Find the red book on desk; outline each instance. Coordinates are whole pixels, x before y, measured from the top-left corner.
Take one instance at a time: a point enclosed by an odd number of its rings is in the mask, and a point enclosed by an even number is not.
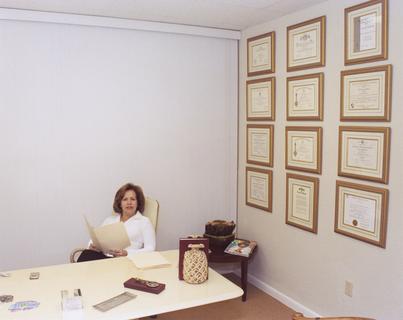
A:
[[[178,273],[179,280],[183,280],[183,265],[184,255],[186,251],[191,250],[188,247],[189,244],[202,244],[204,245],[204,249],[203,249],[206,254],[207,258],[209,255],[209,240],[208,238],[198,237],[187,237],[185,238],[180,238],[179,241],[179,275]]]

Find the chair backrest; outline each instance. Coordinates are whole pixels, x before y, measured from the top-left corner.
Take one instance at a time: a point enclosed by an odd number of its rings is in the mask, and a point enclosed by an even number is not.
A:
[[[302,313],[296,313],[292,316],[292,320],[376,320],[371,318],[355,317],[322,317],[310,318],[304,317]]]
[[[150,222],[151,222],[155,229],[156,232],[157,228],[158,219],[159,209],[159,205],[158,201],[148,197],[146,197],[145,202],[145,206],[143,214],[145,217],[149,218]]]

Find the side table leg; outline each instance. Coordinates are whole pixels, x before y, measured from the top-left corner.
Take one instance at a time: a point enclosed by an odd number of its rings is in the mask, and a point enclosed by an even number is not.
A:
[[[247,283],[248,265],[248,261],[246,260],[242,260],[241,263],[241,286],[244,292],[244,293],[242,297],[242,301],[245,302],[247,297]]]

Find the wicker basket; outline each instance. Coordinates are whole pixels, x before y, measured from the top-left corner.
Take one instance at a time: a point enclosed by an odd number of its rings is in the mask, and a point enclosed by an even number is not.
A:
[[[201,244],[191,244],[187,247],[191,248],[191,250],[186,251],[184,255],[183,278],[187,283],[196,284],[205,282],[208,278],[208,262],[207,257],[203,249],[205,245]]]

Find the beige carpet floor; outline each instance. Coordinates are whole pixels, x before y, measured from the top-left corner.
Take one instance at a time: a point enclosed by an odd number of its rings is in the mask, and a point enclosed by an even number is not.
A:
[[[159,315],[155,320],[290,320],[294,311],[257,288],[250,284],[248,285],[247,302],[242,302],[240,298],[188,309]],[[229,274],[225,276],[232,281],[238,284],[240,283],[240,279],[235,274]]]

